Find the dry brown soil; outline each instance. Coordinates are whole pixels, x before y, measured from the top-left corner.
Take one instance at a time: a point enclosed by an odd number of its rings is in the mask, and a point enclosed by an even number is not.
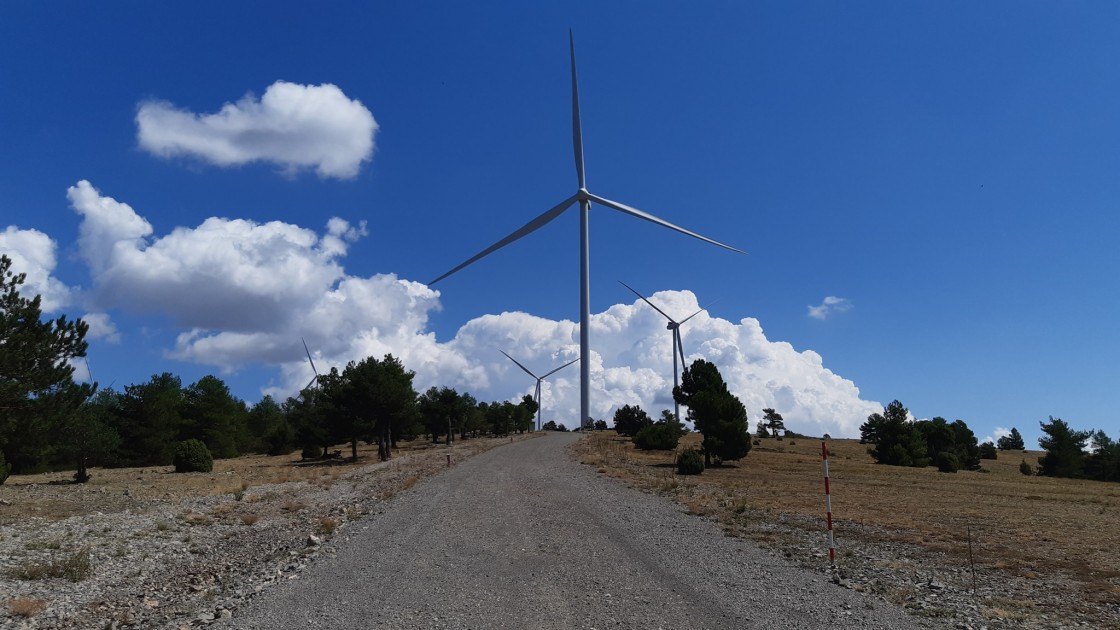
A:
[[[1120,619],[1120,577],[1115,553],[1120,540],[1120,484],[1022,475],[1019,469],[1022,460],[1036,466],[1041,452],[1000,451],[998,460],[982,460],[983,471],[946,474],[931,468],[890,467],[874,464],[866,446],[854,440],[829,440],[829,467],[838,564],[841,574],[894,571],[898,577],[877,588],[887,598],[907,606],[920,600],[913,577],[957,583],[972,594],[969,614],[980,623],[1043,627],[1115,627]],[[583,462],[640,488],[666,495],[686,505],[690,512],[718,517],[729,534],[755,539],[796,560],[819,566],[828,563],[821,439],[762,439],[742,461],[688,477],[674,475],[675,453],[636,450],[628,440],[604,431],[581,443]],[[681,447],[699,444],[698,434],[685,437]],[[937,615],[939,608],[921,605],[926,614]]]

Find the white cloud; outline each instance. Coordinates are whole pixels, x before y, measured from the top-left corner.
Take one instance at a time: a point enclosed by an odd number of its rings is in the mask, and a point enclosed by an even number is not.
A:
[[[121,341],[121,336],[117,328],[107,313],[87,313],[81,317],[89,326],[87,334],[85,338],[88,340],[102,340],[111,344],[117,344]]]
[[[209,218],[196,228],[177,228],[168,235],[151,240],[152,227],[128,205],[99,194],[88,181],[82,181],[67,191],[73,208],[84,217],[80,228],[79,251],[89,266],[94,279],[93,298],[101,308],[125,308],[145,312],[163,312],[182,328],[203,328],[247,332],[288,329],[293,316],[310,306],[344,274],[335,259],[345,254],[348,239],[356,238],[364,228],[352,228],[342,219],[332,219],[330,231],[322,237],[311,230],[280,222],[258,223],[237,219]]]
[[[824,320],[836,313],[846,312],[852,308],[851,302],[845,298],[833,296],[826,296],[820,305],[814,306],[808,306],[808,316],[820,320]]]
[[[290,172],[313,167],[321,178],[352,178],[358,174],[361,164],[371,158],[378,126],[372,114],[360,101],[349,99],[335,84],[307,85],[278,81],[268,87],[260,100],[249,94],[236,103],[227,103],[215,114],[198,114],[182,110],[164,101],[149,101],[140,103],[136,117],[139,144],[144,149],[160,157],[189,156],[221,166],[233,166],[260,161],[277,163]]]
[[[37,294],[42,296],[41,307],[45,313],[52,313],[72,303],[72,290],[51,274],[57,266],[56,251],[56,243],[46,234],[34,229],[24,230],[9,225],[0,235],[0,251],[6,254],[12,261],[12,272],[17,273],[25,273],[26,277],[21,292],[22,296],[30,298]]]
[[[520,312],[485,315],[465,323],[450,340],[440,343],[428,329],[429,315],[440,308],[438,291],[389,273],[363,277],[347,275],[338,262],[367,228],[331,218],[323,234],[288,224],[211,218],[194,228],[179,227],[163,237],[153,236],[151,226],[129,206],[100,194],[86,181],[69,190],[74,208],[83,216],[79,248],[94,274],[93,294],[104,308],[161,312],[183,327],[170,356],[231,371],[248,364],[275,365],[278,377],[262,391],[283,398],[305,386],[312,376],[300,339],[305,337],[320,373],[361,358],[391,353],[416,372],[416,389],[445,384],[473,394],[481,400],[511,400],[533,391],[534,382],[498,351],[504,349],[533,371],[545,372],[579,356],[579,327],[574,321],[552,320]],[[732,391],[746,404],[753,426],[766,406],[781,411],[789,428],[804,433],[854,437],[869,414],[882,411],[882,404],[861,399],[856,385],[825,368],[819,354],[767,339],[758,321],[750,317],[733,322],[701,312],[681,327],[687,363],[701,356],[717,364]],[[661,316],[639,299],[592,315],[592,416],[609,419],[618,406],[637,403],[654,415],[672,407],[672,345]],[[549,377],[543,388],[544,417],[573,426],[579,413],[579,364]],[[669,314],[683,317],[700,309],[694,294],[688,291],[663,291],[650,298]]]

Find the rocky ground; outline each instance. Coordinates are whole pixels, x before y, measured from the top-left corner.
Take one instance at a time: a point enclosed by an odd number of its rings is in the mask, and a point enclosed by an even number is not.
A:
[[[882,528],[855,523],[844,523],[836,544],[842,551],[837,557],[835,570],[828,566],[828,550],[820,531],[820,521],[789,515],[759,514],[748,508],[734,518],[722,519],[725,530],[732,535],[753,539],[795,563],[828,575],[839,587],[871,594],[903,607],[916,617],[941,620],[960,630],[1120,628],[1120,601],[1087,601],[1079,591],[1079,587],[1060,575],[1034,575],[1029,578],[1013,576],[981,566],[970,566],[967,559],[894,540],[893,533]]]
[[[202,625],[227,615],[235,604],[279,581],[291,579],[329,546],[324,543],[362,516],[382,509],[386,498],[447,467],[447,449],[435,448],[407,452],[387,462],[351,468],[335,468],[310,480],[261,485],[214,496],[175,496],[144,497],[127,489],[56,483],[0,485],[0,628],[176,628]],[[51,502],[80,515],[61,519],[46,517],[14,517],[23,503],[42,502],[44,492],[51,494]],[[474,439],[455,445],[455,461],[510,440],[506,439]],[[203,480],[222,484],[221,474]]]
[[[329,540],[366,514],[383,510],[387,498],[446,468],[446,449],[424,449],[404,454],[388,462],[348,468],[302,481],[259,485],[211,496],[140,496],[134,491],[84,485],[0,485],[0,628],[197,628],[231,615],[248,600],[276,583],[294,579],[319,555],[335,553]],[[939,553],[894,539],[891,533],[866,524],[844,523],[836,572],[830,570],[818,522],[744,507],[732,518],[721,519],[727,533],[752,539],[793,564],[813,568],[845,588],[900,605],[919,618],[962,629],[1001,628],[1120,628],[1120,602],[1106,594],[1091,602],[1058,575],[1016,577],[981,567],[975,571],[958,556]],[[23,501],[42,500],[43,492],[78,516],[60,519],[49,516],[14,517]],[[509,440],[472,440],[456,446],[456,460]],[[221,484],[220,476],[202,480]]]

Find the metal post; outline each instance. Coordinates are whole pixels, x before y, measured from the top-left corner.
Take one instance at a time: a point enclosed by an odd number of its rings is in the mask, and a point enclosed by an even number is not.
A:
[[[829,547],[829,552],[830,566],[835,570],[835,546],[833,530],[833,523],[830,492],[830,485],[828,463],[828,451],[826,442],[822,440],[822,453],[827,515],[827,539]]]

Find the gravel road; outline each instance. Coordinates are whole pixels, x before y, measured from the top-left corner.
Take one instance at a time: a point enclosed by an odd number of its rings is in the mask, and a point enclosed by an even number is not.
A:
[[[267,590],[212,628],[515,628],[519,629],[618,628],[828,628],[893,629],[937,627],[930,621],[916,619],[885,602],[832,585],[824,574],[799,569],[745,541],[725,537],[714,522],[685,514],[681,507],[659,497],[633,490],[573,461],[567,447],[579,437],[571,434],[551,434],[487,451],[396,496],[385,511],[367,516],[330,542],[333,552],[322,556],[296,579]]]

